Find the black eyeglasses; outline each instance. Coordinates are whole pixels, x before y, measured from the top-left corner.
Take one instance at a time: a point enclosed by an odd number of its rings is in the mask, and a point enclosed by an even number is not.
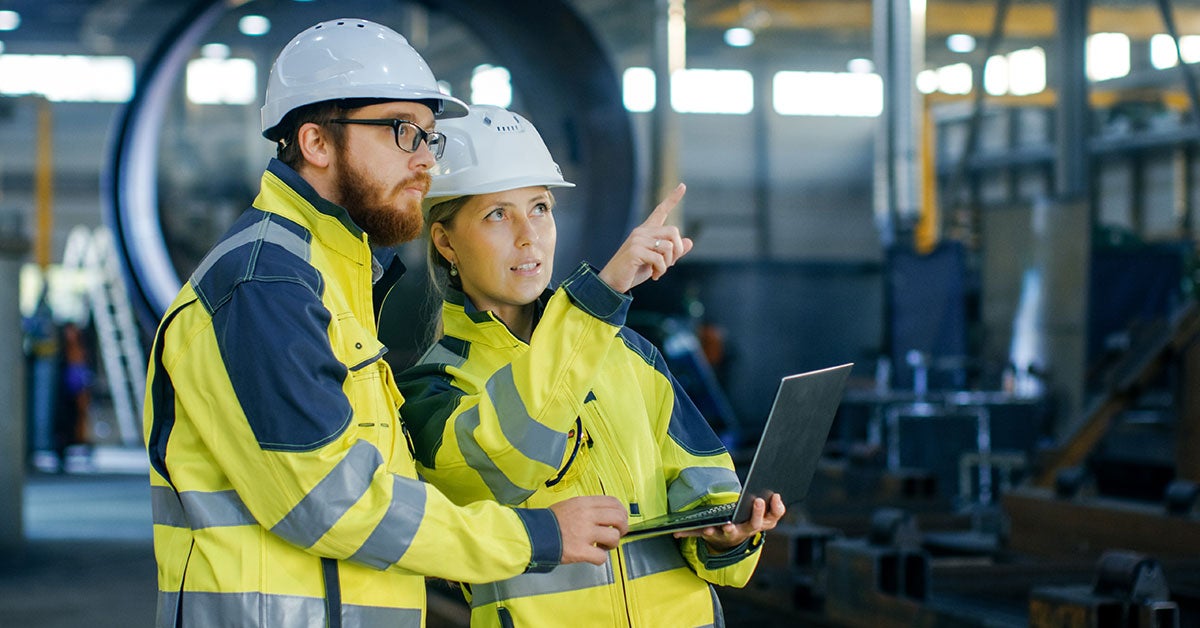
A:
[[[435,131],[427,131],[411,121],[399,119],[361,119],[342,118],[329,120],[333,123],[344,124],[355,124],[392,127],[396,145],[402,150],[415,154],[424,140],[436,159],[441,159],[445,149],[445,135]]]

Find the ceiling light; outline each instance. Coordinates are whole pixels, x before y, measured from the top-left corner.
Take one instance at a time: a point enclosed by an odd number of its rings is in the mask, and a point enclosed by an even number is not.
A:
[[[972,35],[959,33],[950,35],[946,40],[946,45],[949,50],[956,53],[969,53],[975,51],[977,44],[976,40]]]
[[[857,74],[864,74],[873,73],[875,69],[874,63],[870,59],[862,58],[856,58],[850,60],[847,64],[847,70],[852,73]]]
[[[746,47],[752,45],[755,40],[755,34],[751,29],[742,27],[734,27],[725,31],[724,36],[724,40],[726,44],[732,47]]]
[[[9,10],[2,10],[0,13],[0,31],[12,31],[17,29],[21,22],[20,14],[18,12]]]
[[[200,51],[201,57],[208,59],[227,59],[231,51],[228,45],[221,43],[209,43],[201,47]]]
[[[260,36],[269,32],[271,25],[269,19],[260,15],[246,15],[239,19],[238,23],[238,27],[241,33],[248,36]]]

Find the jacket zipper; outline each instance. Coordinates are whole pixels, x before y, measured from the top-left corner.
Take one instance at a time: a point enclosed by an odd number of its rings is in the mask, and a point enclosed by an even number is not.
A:
[[[622,455],[619,447],[611,446],[608,450],[612,459],[616,461],[614,471],[623,485],[630,504],[639,504],[639,517],[640,515],[640,501],[637,488],[634,482],[629,466]],[[593,418],[593,422],[599,430],[602,438],[611,445],[615,443],[611,435],[610,427],[604,420],[596,406],[589,408],[586,403],[584,408],[587,408]]]

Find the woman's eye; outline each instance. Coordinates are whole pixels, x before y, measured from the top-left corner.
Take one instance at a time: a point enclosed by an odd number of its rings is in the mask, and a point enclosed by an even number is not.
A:
[[[549,214],[551,210],[550,206],[544,203],[538,203],[532,210],[531,214],[538,215],[542,215]]]
[[[496,208],[490,212],[485,216],[485,220],[495,221],[504,220],[504,208]]]

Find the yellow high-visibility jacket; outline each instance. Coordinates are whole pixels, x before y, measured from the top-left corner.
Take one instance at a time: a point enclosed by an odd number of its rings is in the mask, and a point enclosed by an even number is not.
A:
[[[484,582],[555,567],[561,558],[561,539],[553,512],[481,503],[462,508],[417,478],[413,457],[397,413],[403,401],[377,338],[372,296],[373,258],[366,236],[341,208],[321,198],[294,170],[272,159],[255,202],[202,261],[161,322],[150,359],[144,427],[149,456],[159,590],[158,626],[213,627],[424,626],[425,576]]]
[[[452,290],[442,308],[444,335],[417,364],[396,376],[406,399],[404,417],[412,435],[420,474],[459,504],[487,501],[541,508],[572,496],[601,493],[617,497],[628,507],[631,522],[699,505],[736,501],[741,486],[728,452],[665,366],[663,356],[650,342],[623,326],[630,297],[612,291],[585,263],[546,300],[529,344],[518,339],[490,312],[477,311],[463,293]],[[709,554],[705,543],[669,535],[624,541],[604,565],[565,565],[543,574],[527,574],[464,588],[470,598],[473,626],[706,626],[723,624],[719,601],[711,584],[744,586],[757,566],[762,534],[719,556]]]

